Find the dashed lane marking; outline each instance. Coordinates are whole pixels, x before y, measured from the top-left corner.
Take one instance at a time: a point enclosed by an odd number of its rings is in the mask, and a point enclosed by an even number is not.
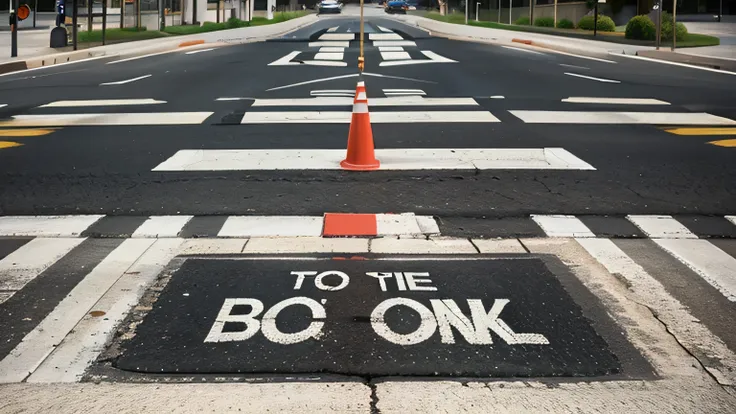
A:
[[[736,147],[736,139],[726,139],[728,140],[724,140],[710,141],[709,144],[722,147]]]
[[[151,74],[147,74],[149,75],[145,75],[138,77],[134,78],[120,81],[110,82],[101,83],[100,86],[110,86],[121,85],[130,83],[135,82],[139,80],[145,79],[152,76]]]
[[[89,100],[65,100],[52,102],[38,107],[38,108],[57,107],[82,107],[105,106],[115,106],[138,105],[145,105],[164,104],[168,101],[157,100],[148,98],[143,99],[111,99]]]
[[[619,98],[597,97],[571,97],[560,100],[561,102],[570,103],[605,104],[630,105],[670,105],[669,102],[648,98]]]
[[[21,115],[13,116],[12,120],[0,122],[0,127],[41,127],[64,126],[94,126],[117,125],[193,125],[203,123],[214,112],[164,112],[158,113],[153,112],[149,113],[127,113],[65,114],[43,115]]]
[[[23,144],[15,142],[7,141],[0,141],[0,149],[10,148],[22,146]]]
[[[582,111],[547,111],[525,110],[509,110],[511,114],[521,119],[526,123],[569,124],[638,124],[661,125],[736,125],[736,121],[706,113],[645,112]]]
[[[566,72],[563,74],[570,76],[601,82],[606,83],[622,83],[620,82],[621,81],[608,79],[600,78],[578,74]]]
[[[371,122],[375,124],[380,123],[487,123],[501,122],[500,120],[487,111],[405,111],[401,112],[375,112],[371,114]],[[240,124],[293,124],[316,123],[350,123],[353,112],[343,111],[291,111],[287,112],[246,112]]]

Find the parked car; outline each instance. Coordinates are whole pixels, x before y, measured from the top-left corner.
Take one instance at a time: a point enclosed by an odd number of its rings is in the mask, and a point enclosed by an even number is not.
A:
[[[342,3],[339,3],[335,0],[324,0],[319,3],[318,14],[337,13],[341,13]]]
[[[408,9],[409,9],[409,5],[405,1],[401,0],[392,0],[387,2],[387,4],[385,8],[385,12],[391,14],[397,13],[401,14],[405,14]]]

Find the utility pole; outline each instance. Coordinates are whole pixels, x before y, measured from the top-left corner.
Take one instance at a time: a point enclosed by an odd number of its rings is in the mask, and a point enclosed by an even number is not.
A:
[[[479,20],[479,8],[481,4],[481,2],[477,2],[476,5],[476,12],[475,19],[477,23]]]
[[[656,46],[656,50],[659,50],[661,42],[661,6],[660,1],[662,0],[656,0],[657,2],[655,5],[655,10],[657,10],[656,38],[655,42]]]
[[[594,37],[596,36],[597,32],[598,11],[598,2],[597,0],[595,4],[594,23]],[[556,24],[556,17],[555,19],[555,26]]]
[[[91,32],[93,27],[93,1],[91,0],[87,0],[87,32]]]
[[[135,0],[136,8],[136,27],[139,31],[141,28],[141,7],[140,0]]]
[[[126,4],[125,0],[120,0],[121,4],[120,21],[120,27],[122,30],[125,26],[124,27],[125,18],[125,14]]]
[[[192,0],[193,4],[193,9],[192,24],[197,24],[197,6],[198,0]]]
[[[676,44],[676,12],[677,0],[673,0],[673,13],[672,15],[673,19],[672,26],[673,34],[672,32],[673,38],[672,42],[673,40],[671,51],[675,52]]]
[[[512,2],[514,0],[509,0],[509,24],[512,24],[512,9],[513,5]]]
[[[72,0],[72,4],[73,8],[72,13],[72,34],[73,50],[77,51],[78,47],[78,5],[77,0]]]
[[[107,0],[103,0],[102,5],[102,44],[105,45],[106,43],[106,36],[105,31],[106,33],[107,15],[106,17],[107,11]]]
[[[553,16],[554,21],[554,25],[556,28],[557,24],[557,14],[558,4],[558,0],[554,0],[554,18]],[[597,5],[596,6],[597,8]]]
[[[498,9],[497,12],[497,21],[500,25],[501,19],[501,5],[502,7],[501,1],[503,0],[497,0]]]
[[[465,23],[467,26],[468,22],[468,0],[465,0]]]

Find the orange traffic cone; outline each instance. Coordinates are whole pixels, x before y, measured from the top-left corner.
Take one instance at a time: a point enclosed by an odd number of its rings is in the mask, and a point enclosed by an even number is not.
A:
[[[352,118],[350,126],[347,148],[347,157],[340,164],[343,169],[355,171],[367,171],[380,169],[380,162],[375,158],[374,149],[374,145],[366,92],[364,82],[360,81],[357,85],[353,108]]]

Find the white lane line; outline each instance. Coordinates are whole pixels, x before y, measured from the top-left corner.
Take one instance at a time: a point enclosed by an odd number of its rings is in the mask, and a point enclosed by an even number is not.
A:
[[[407,92],[397,96],[385,98],[369,98],[369,106],[478,106],[477,102],[472,98],[425,98],[421,96],[417,96],[417,92]],[[320,96],[312,98],[274,99],[258,99],[254,101],[252,107],[305,106],[348,106],[353,104],[353,99],[354,93],[350,93],[349,97]]]
[[[155,56],[171,53],[177,51],[175,50],[166,50],[168,51],[158,52],[154,53],[145,55],[137,56],[132,57],[113,61],[106,63],[109,65],[122,63],[137,60]]]
[[[573,103],[607,104],[636,105],[670,105],[670,103],[668,102],[650,98],[617,98],[595,97],[570,97],[562,100],[560,102]]]
[[[403,51],[389,52],[385,52],[381,51],[380,53],[383,60],[398,60],[411,59],[411,57],[408,52]]]
[[[84,238],[35,238],[0,260],[0,290],[11,291],[18,291],[53,264],[60,259],[85,240]]]
[[[147,74],[149,75],[145,75],[138,77],[121,81],[111,82],[101,83],[100,86],[101,86],[121,85],[131,83],[136,81],[148,78],[152,76],[151,74]]]
[[[592,166],[562,148],[531,148],[515,149],[511,148],[427,149],[411,148],[413,149],[376,149],[376,156],[381,162],[380,170],[430,170],[451,169],[474,170],[506,169],[561,170],[596,170]],[[252,170],[340,170],[340,162],[345,156],[345,150],[321,150],[180,150],[167,160],[155,167],[152,171],[229,171]]]
[[[709,372],[714,373],[721,379],[731,383],[734,379],[734,375],[723,368],[736,366],[736,357],[726,344],[711,332],[706,326],[695,319],[689,312],[687,307],[668,293],[666,287],[642,268],[614,243],[608,239],[597,239],[589,238],[576,240],[591,256],[605,267],[608,272],[626,281],[629,288],[641,303],[656,312],[657,316],[672,332],[677,332],[678,341],[689,349],[697,349],[702,354],[714,356],[714,358],[705,358],[703,362]]]
[[[662,60],[639,56],[621,54],[613,53],[609,52],[609,54],[626,58],[635,59],[658,63],[684,67],[712,72],[725,74],[732,75],[736,75],[736,72],[722,70],[687,64],[675,62],[671,62]]]
[[[510,113],[528,123],[571,124],[639,124],[662,125],[735,125],[736,121],[706,113],[676,113],[654,112],[615,112],[593,111],[547,111],[525,110],[509,110]]]
[[[391,40],[389,41],[375,41],[373,42],[373,46],[377,47],[386,46],[409,46],[416,47],[416,43],[413,41],[401,40],[397,40],[395,41]]]
[[[0,121],[0,126],[9,127],[73,126],[134,125],[188,125],[201,124],[214,112],[164,112],[152,113],[120,113],[98,114],[64,114],[42,115],[21,115],[13,116],[11,121]]]
[[[382,47],[378,47],[379,51],[382,52],[395,52],[404,51],[404,48],[399,46],[384,46]]]
[[[711,243],[705,240],[677,239],[654,239],[653,241],[699,275],[711,285],[723,294],[729,301],[736,302],[736,260],[732,257]]]
[[[226,221],[218,234],[218,237],[280,237],[284,236],[297,237],[316,237],[321,236],[323,225],[323,217],[319,216],[283,216],[279,217],[265,216],[231,216]]]
[[[595,236],[585,224],[576,217],[571,215],[531,215],[531,217],[549,237],[564,237],[587,238]]]
[[[505,46],[501,46],[502,48],[520,51],[524,52],[529,53],[546,56],[546,54],[538,51],[527,49],[517,47],[509,46],[503,45]]]
[[[488,111],[402,111],[400,112],[372,112],[371,117],[371,123],[477,123],[501,122]],[[320,123],[335,123],[346,124],[351,122],[352,112],[330,111],[305,111],[301,112],[246,112],[240,124],[297,124]]]
[[[344,53],[341,52],[337,53],[325,53],[319,52],[315,54],[314,59],[317,60],[323,60],[340,61],[344,58]]]
[[[19,74],[25,73],[25,72],[41,70],[51,68],[57,68],[61,66],[74,64],[87,62],[101,59],[110,58],[116,57],[118,55],[103,55],[105,56],[100,56],[68,62],[45,66],[38,67],[19,71],[11,72],[0,74],[0,77]]]
[[[190,55],[195,54],[202,53],[214,50],[214,48],[209,48],[207,49],[203,49],[191,51],[185,53],[186,55]]]
[[[427,94],[423,92],[422,93],[412,92],[384,92],[385,96],[390,97],[419,97],[424,96]]]
[[[177,237],[183,228],[194,216],[189,215],[182,215],[178,216],[151,216],[135,230],[131,237],[136,238],[166,238]]]
[[[545,51],[553,53],[572,57],[589,60],[606,63],[613,64],[617,64],[617,62],[616,61],[599,58],[594,57],[575,54],[564,52],[558,50],[550,49],[545,48]]]
[[[344,53],[345,48],[339,47],[321,47],[319,50],[320,53]]]
[[[308,61],[303,61],[302,64],[310,65],[315,66],[324,66],[341,67],[345,67],[347,66],[347,62],[340,61],[334,60],[306,60]]]
[[[321,97],[354,97],[356,91],[352,90],[314,90],[310,92],[310,96]]]
[[[184,239],[163,239],[155,241],[115,283],[91,309],[105,312],[103,317],[86,314],[83,318],[33,373],[26,381],[32,383],[78,382],[87,368],[104,349],[107,341],[115,332],[115,328],[138,302],[147,288],[170,261],[178,252]]]
[[[231,101],[250,100],[255,100],[255,98],[245,97],[221,97],[214,100],[217,101]]]
[[[94,305],[99,299],[135,262],[151,245],[155,241],[151,239],[127,239],[97,265],[85,278],[81,280],[61,302],[0,362],[0,383],[21,382],[37,368],[61,342],[87,313],[91,311]]]
[[[665,215],[630,215],[626,218],[635,225],[651,238],[677,238],[675,239],[684,238],[696,239],[699,238],[683,225],[671,216]]]
[[[736,216],[725,216],[725,218],[735,225],[736,225]]]
[[[493,95],[495,96],[490,96],[490,99],[505,99],[505,97],[501,95]]]
[[[566,72],[563,74],[570,76],[586,79],[591,80],[597,81],[605,83],[621,83],[620,81],[608,79],[600,78],[578,74]]]
[[[332,33],[336,31],[339,27],[340,26],[335,26],[337,27],[332,27],[327,30],[328,33]]]
[[[113,99],[107,100],[103,99],[99,100],[68,100],[52,102],[38,107],[38,108],[55,107],[82,107],[105,106],[115,106],[138,105],[145,105],[164,104],[168,101],[164,101],[147,98],[145,99]]]
[[[300,51],[294,51],[268,64],[268,66],[283,66],[299,64],[298,62],[291,62],[292,58],[293,59],[300,54]]]
[[[311,48],[318,47],[335,47],[348,48],[350,42],[344,41],[319,41],[317,42],[311,42],[307,45]]]
[[[399,35],[395,33],[369,33],[368,38],[369,36],[369,40],[374,41],[400,40],[404,39]]]
[[[319,37],[319,40],[330,41],[350,41],[355,39],[355,35],[352,33],[325,33]]]
[[[579,66],[567,64],[560,63],[559,65],[565,67],[577,69],[588,70],[591,68]]]
[[[8,104],[0,104],[0,108],[3,108],[8,106]]]
[[[78,236],[93,224],[105,216],[103,215],[67,215],[65,216],[8,216],[0,217],[0,236],[73,237]]]
[[[293,87],[301,86],[309,84],[317,83],[339,79],[349,78],[354,77],[358,77],[360,74],[349,74],[345,75],[342,75],[329,77],[300,82],[286,85],[267,89],[267,91],[272,91],[290,88]]]

